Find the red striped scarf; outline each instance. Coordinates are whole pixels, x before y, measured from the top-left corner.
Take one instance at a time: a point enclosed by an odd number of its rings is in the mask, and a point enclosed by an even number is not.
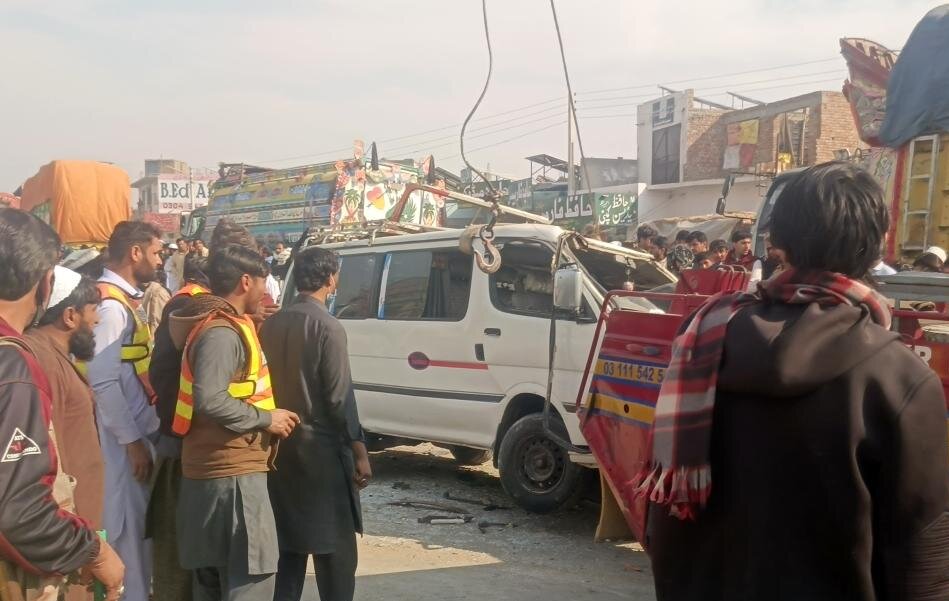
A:
[[[737,312],[750,305],[763,302],[795,304],[846,305],[865,307],[875,323],[889,329],[891,314],[884,299],[870,287],[839,274],[824,272],[807,273],[788,270],[761,284],[757,293],[721,293],[713,297],[696,312],[684,332],[673,343],[672,358],[661,387],[650,437],[651,451],[644,468],[633,481],[637,491],[654,503],[669,506],[671,515],[684,519],[695,519],[698,510],[705,506],[711,491],[710,445],[717,380],[723,352],[727,325]]]

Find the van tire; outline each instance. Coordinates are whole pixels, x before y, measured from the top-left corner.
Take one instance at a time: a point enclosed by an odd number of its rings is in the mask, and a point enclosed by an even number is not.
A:
[[[447,448],[452,454],[456,463],[465,466],[478,466],[483,464],[491,459],[492,455],[490,450],[479,449],[462,446],[454,445]]]
[[[566,450],[561,447],[545,432],[543,414],[535,413],[523,417],[514,423],[505,434],[499,449],[498,465],[502,486],[517,504],[527,510],[536,513],[547,513],[563,507],[575,506],[582,495],[588,470],[572,462]],[[565,439],[568,437],[565,427],[558,417],[550,416],[550,424],[553,430]]]

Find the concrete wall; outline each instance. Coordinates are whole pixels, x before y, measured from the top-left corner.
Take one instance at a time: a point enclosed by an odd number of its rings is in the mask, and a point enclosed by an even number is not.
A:
[[[776,149],[778,134],[785,113],[806,109],[803,164],[810,165],[834,159],[834,151],[845,148],[851,150],[867,147],[859,138],[848,101],[840,92],[816,92],[780,101],[733,111],[695,108],[690,90],[680,94],[685,104],[681,109],[683,122],[681,181],[696,181],[721,178],[727,173],[722,168],[727,140],[726,129],[729,124],[755,119],[759,120],[759,133],[755,164],[761,171],[776,171]],[[649,126],[652,102],[640,106],[638,111],[640,128],[638,135],[641,181],[651,184],[651,158],[652,130]]]
[[[654,130],[681,124],[680,153],[680,180],[682,176],[682,169],[686,162],[686,154],[688,147],[688,128],[686,120],[692,104],[692,92],[690,90],[683,92],[678,92],[642,104],[637,107],[637,157],[640,183],[652,184],[652,139]],[[652,119],[652,111],[653,103],[659,101],[665,102],[669,98],[673,98],[675,103],[673,122],[656,126]]]

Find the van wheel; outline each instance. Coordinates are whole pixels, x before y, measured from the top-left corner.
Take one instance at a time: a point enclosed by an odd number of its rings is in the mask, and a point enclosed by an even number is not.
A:
[[[456,463],[465,466],[478,466],[483,464],[490,460],[492,455],[492,451],[461,446],[453,445],[448,448],[452,454]]]
[[[505,490],[521,507],[536,513],[547,513],[564,506],[571,506],[577,503],[582,493],[587,470],[571,462],[567,452],[546,434],[543,424],[543,415],[538,413],[525,416],[513,424],[502,440],[499,451],[499,468],[501,482]],[[552,429],[565,439],[568,437],[565,427],[558,418],[551,416],[550,422]]]

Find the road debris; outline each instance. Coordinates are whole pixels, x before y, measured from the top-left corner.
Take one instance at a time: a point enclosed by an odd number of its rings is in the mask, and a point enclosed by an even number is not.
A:
[[[519,524],[512,522],[492,522],[483,520],[478,523],[478,527],[482,534],[486,534],[490,528],[506,529],[511,528],[517,528]]]
[[[451,491],[447,491],[443,494],[445,499],[461,503],[479,506],[485,511],[509,510],[512,508],[508,506],[499,505],[488,499],[472,499],[456,496],[451,493]]]
[[[468,514],[458,516],[430,515],[418,518],[418,523],[423,524],[439,525],[454,524],[465,524],[473,521],[474,516]]]

